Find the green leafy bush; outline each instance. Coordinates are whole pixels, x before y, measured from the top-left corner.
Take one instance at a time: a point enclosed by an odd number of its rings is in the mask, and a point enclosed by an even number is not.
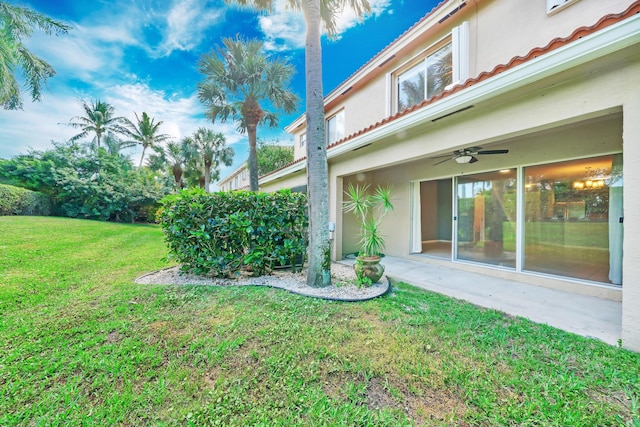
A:
[[[0,215],[29,215],[46,216],[50,215],[51,207],[51,201],[50,197],[44,194],[18,187],[0,184]]]
[[[240,191],[233,192],[207,193],[200,189],[192,189],[166,197],[161,201],[162,207],[159,212],[159,217],[170,252],[169,256],[182,264],[182,270],[202,275],[212,275],[218,277],[232,277],[245,268],[257,275],[268,273],[275,267],[290,264],[294,270],[304,262],[306,253],[308,220],[306,195],[285,190],[275,193],[260,193]]]
[[[127,156],[110,153],[103,148],[94,150],[77,143],[53,143],[54,149],[42,151],[31,150],[27,155],[19,155],[9,160],[0,160],[0,179],[4,179],[13,184],[50,195],[52,201],[51,214],[66,217],[127,222],[153,220],[160,199],[172,189],[160,182],[153,173],[145,169],[136,170]]]

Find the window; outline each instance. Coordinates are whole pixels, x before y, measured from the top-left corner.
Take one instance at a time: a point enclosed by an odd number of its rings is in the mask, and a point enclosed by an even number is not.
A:
[[[446,86],[452,84],[452,57],[451,42],[448,43],[434,52],[406,71],[398,75],[396,89],[398,96],[397,110],[401,111],[443,92]]]
[[[393,106],[394,112],[402,111],[443,92],[454,84],[466,80],[468,73],[468,23],[464,22],[463,24],[453,29],[450,35],[430,47],[423,53],[392,74],[393,87],[392,91],[394,99]]]
[[[246,169],[243,169],[242,172],[242,178],[243,180],[246,179],[246,171],[247,173]]]
[[[344,109],[327,120],[327,127],[326,131],[327,135],[327,145],[330,145],[341,139],[345,137],[345,124]]]
[[[304,147],[306,144],[306,133],[302,133],[300,137],[300,141],[299,145],[300,147]]]
[[[547,13],[554,13],[567,7],[572,4],[577,2],[579,0],[547,0]]]

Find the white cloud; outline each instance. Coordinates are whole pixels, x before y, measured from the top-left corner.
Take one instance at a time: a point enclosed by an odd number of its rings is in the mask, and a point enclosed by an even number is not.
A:
[[[176,0],[167,15],[165,24],[163,27],[163,39],[160,45],[155,50],[155,54],[159,56],[168,56],[173,50],[191,50],[198,46],[205,36],[207,28],[219,21],[225,10],[208,6],[206,2],[202,0]]]
[[[32,103],[25,100],[24,111],[3,111],[0,115],[0,125],[2,129],[0,145],[0,158],[9,158],[18,154],[26,154],[28,147],[37,150],[43,150],[51,148],[51,140],[60,142],[67,140],[79,132],[74,129],[58,123],[68,123],[71,117],[80,113],[79,109],[78,100],[73,93],[69,93],[53,96],[48,92],[40,103]]]
[[[287,7],[288,0],[276,0],[272,14],[259,17],[259,26],[265,37],[264,45],[266,50],[273,51],[283,51],[303,48],[305,43],[306,27],[302,11],[294,11]],[[336,37],[338,38],[347,30],[363,22],[371,16],[378,16],[386,12],[393,13],[389,9],[391,5],[391,0],[370,0],[371,11],[365,17],[359,17],[352,8],[346,7],[337,19],[336,26]]]
[[[163,91],[151,89],[145,83],[132,84],[107,86],[99,93],[94,92],[89,96],[67,90],[46,93],[40,103],[25,102],[24,111],[4,111],[0,116],[0,126],[2,130],[0,144],[0,158],[9,158],[15,155],[27,153],[27,148],[42,150],[51,149],[51,140],[62,142],[77,134],[78,130],[65,125],[75,116],[83,115],[81,100],[90,101],[94,99],[100,99],[112,105],[117,115],[122,115],[135,122],[135,112],[140,116],[144,111],[157,121],[163,121],[160,131],[178,139],[190,135],[199,127],[211,127],[225,135],[228,145],[238,145],[236,157],[246,157],[244,144],[247,137],[237,132],[235,123],[231,122],[213,125],[203,114],[203,108],[195,95],[188,97],[167,96]],[[130,152],[135,160],[140,154],[140,149]]]

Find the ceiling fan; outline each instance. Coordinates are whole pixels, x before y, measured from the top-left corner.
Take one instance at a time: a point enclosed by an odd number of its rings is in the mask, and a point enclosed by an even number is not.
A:
[[[453,155],[448,155],[433,157],[433,159],[448,157],[434,164],[434,166],[438,165],[452,159],[460,164],[473,163],[477,162],[479,160],[474,156],[478,155],[493,154],[505,154],[510,151],[506,149],[488,150],[482,150],[482,147],[475,146],[467,148],[453,151]]]

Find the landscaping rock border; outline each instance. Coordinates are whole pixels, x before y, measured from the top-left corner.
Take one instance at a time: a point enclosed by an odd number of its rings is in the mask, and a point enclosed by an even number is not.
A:
[[[283,289],[299,295],[337,301],[353,302],[369,300],[386,294],[390,288],[389,280],[384,276],[378,283],[361,287],[356,286],[355,274],[352,266],[337,263],[333,263],[331,269],[333,285],[322,288],[314,288],[306,285],[306,269],[298,273],[282,270],[274,270],[272,275],[255,277],[242,273],[238,278],[232,279],[217,278],[181,273],[178,266],[171,267],[143,275],[135,279],[135,283],[142,284],[215,286],[265,286]]]

